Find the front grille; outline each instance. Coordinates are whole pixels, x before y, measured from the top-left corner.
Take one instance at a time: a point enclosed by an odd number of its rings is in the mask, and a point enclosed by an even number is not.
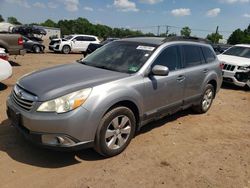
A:
[[[235,67],[234,65],[226,64],[225,65],[224,63],[223,70],[234,71]]]
[[[13,90],[12,95],[12,99],[14,102],[16,104],[20,107],[28,111],[30,111],[33,107],[35,103],[36,102],[26,99],[22,98],[24,97],[19,97],[15,90]]]

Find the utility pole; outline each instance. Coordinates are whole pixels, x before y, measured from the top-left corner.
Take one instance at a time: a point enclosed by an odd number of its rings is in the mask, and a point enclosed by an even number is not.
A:
[[[217,25],[216,30],[216,34],[218,34],[219,25],[218,27]]]
[[[215,39],[214,43],[216,43],[218,35],[219,26],[217,26],[216,29],[215,35]]]
[[[158,24],[157,29],[157,36],[161,35],[160,34],[160,26]]]
[[[166,36],[168,36],[169,28],[168,24],[167,26],[166,24]]]

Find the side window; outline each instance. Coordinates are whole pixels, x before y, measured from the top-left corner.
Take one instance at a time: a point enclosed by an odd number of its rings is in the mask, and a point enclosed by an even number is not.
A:
[[[95,41],[95,38],[91,37],[89,37],[85,36],[84,39],[84,41]]]
[[[196,66],[202,64],[202,59],[203,59],[200,47],[199,46],[189,45],[185,45],[181,48],[183,48],[183,54],[184,52],[183,56],[184,56],[185,67],[191,67]]]
[[[76,36],[73,40],[79,41],[83,41],[83,37],[79,36],[77,38]]]
[[[161,53],[154,62],[153,65],[160,65],[168,67],[170,71],[171,71],[175,70],[180,69],[180,56],[179,51],[177,46],[172,46],[174,47],[169,47],[162,51]]]
[[[202,47],[202,50],[207,63],[209,63],[213,62],[216,58],[214,54],[211,49],[210,49],[206,47]]]

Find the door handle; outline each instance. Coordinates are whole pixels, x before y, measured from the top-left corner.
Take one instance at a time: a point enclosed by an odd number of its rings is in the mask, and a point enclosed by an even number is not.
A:
[[[203,72],[203,73],[207,73],[208,71],[208,69],[204,69]]]
[[[180,75],[177,77],[177,81],[182,82],[184,79],[185,81],[185,76],[184,75]]]

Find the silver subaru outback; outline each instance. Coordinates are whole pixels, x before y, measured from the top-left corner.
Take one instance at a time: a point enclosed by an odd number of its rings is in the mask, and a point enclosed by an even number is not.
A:
[[[213,100],[220,88],[222,81],[222,73],[219,62],[211,46],[197,42],[185,40],[179,40],[151,37],[140,37],[138,38],[128,38],[112,42],[100,48],[86,58],[80,61],[43,70],[27,75],[18,81],[7,101],[7,114],[13,125],[29,140],[40,145],[51,148],[68,150],[94,147],[96,151],[105,156],[113,156],[119,154],[126,148],[137,131],[144,125],[151,121],[187,108],[192,107],[197,113],[206,113],[212,105]]]

